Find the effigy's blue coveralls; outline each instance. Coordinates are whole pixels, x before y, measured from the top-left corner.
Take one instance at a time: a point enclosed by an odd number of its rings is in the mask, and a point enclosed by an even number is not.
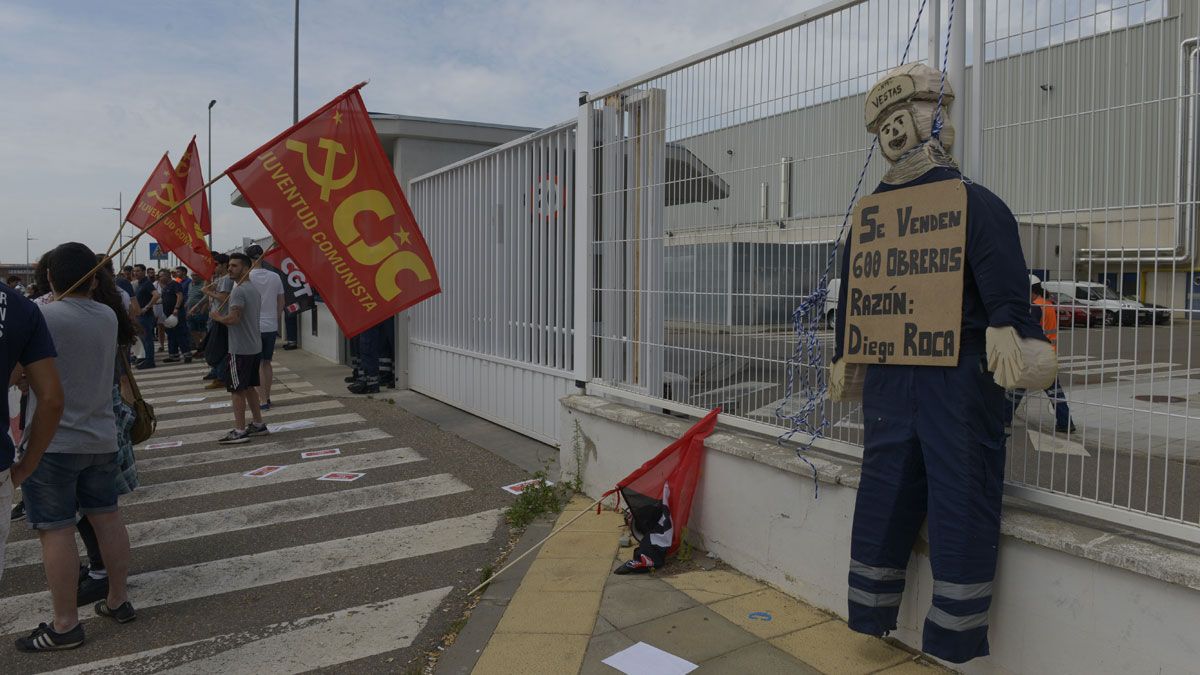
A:
[[[849,579],[849,626],[855,631],[880,636],[896,628],[909,555],[920,526],[927,519],[934,582],[933,601],[924,623],[922,651],[957,664],[989,653],[987,629],[998,545],[1005,448],[1002,415],[1006,397],[986,367],[985,329],[1012,325],[1022,338],[1045,339],[1040,326],[1031,319],[1027,272],[1014,216],[1002,200],[982,186],[966,183],[968,206],[959,365],[952,367],[869,364],[862,394],[865,435],[862,470],[853,525]],[[957,170],[938,167],[905,185],[880,184],[877,193],[961,177]],[[844,341],[847,283],[841,283],[834,360],[841,358]],[[848,279],[852,249],[848,238],[842,257],[842,279]]]

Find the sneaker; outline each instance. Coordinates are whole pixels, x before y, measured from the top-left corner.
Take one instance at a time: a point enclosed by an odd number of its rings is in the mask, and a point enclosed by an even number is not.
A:
[[[164,363],[176,363],[181,361],[181,358],[177,355],[171,355],[164,359],[163,358]]]
[[[156,367],[154,363],[144,360],[136,366],[136,370],[141,370],[152,369]]]
[[[77,624],[74,628],[63,633],[56,633],[51,626],[42,622],[28,637],[19,638],[15,641],[17,649],[24,652],[34,652],[73,649],[82,645],[85,640],[84,628],[82,623]]]
[[[644,554],[641,555],[625,563],[612,572],[617,575],[638,574],[643,574],[648,573],[654,569],[653,561]]]
[[[213,379],[204,388],[207,390],[224,389],[225,387],[224,383],[218,379]]]
[[[377,377],[368,377],[365,379],[360,379],[347,387],[349,392],[355,394],[370,394],[379,393],[380,389],[379,385],[379,381]]]
[[[186,364],[191,364],[193,360],[193,358],[190,354],[183,356],[183,363]]]
[[[77,606],[80,607],[94,603],[107,597],[109,588],[109,582],[107,577],[100,579],[94,579],[89,576],[85,576],[79,583],[77,590]]]
[[[156,352],[161,353],[165,351],[165,347],[161,345],[159,345]]]
[[[350,384],[356,382],[360,379],[356,372],[344,378],[344,383]]]
[[[115,609],[110,609],[106,600],[101,600],[94,605],[94,610],[97,615],[111,618],[122,624],[127,623],[136,619],[136,613],[132,605],[128,600]]]
[[[292,341],[288,341],[284,343],[282,349],[288,351],[299,349],[298,348],[298,344]]]
[[[202,379],[202,381],[209,381],[214,380],[216,379],[216,375],[212,373],[207,373]]]
[[[236,444],[245,443],[250,440],[249,427],[245,430],[239,431],[235,429],[230,431],[223,437],[217,443],[224,444]]]
[[[11,510],[10,521],[17,521],[25,519],[26,515],[24,503],[23,500],[15,503]]]
[[[260,404],[260,410],[265,411],[270,410],[272,405],[270,401],[269,400],[265,403]]]
[[[271,433],[265,423],[255,423],[251,422],[246,429],[246,433],[248,436],[267,435]]]

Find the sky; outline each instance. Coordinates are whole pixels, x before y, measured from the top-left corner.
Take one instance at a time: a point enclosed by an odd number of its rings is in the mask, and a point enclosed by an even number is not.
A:
[[[195,134],[207,176],[208,102],[213,98],[211,167],[218,173],[292,123],[294,3],[290,0],[124,0],[120,2],[1,0],[0,9],[0,167],[0,263],[25,262],[27,229],[31,259],[61,242],[78,241],[103,250],[117,230],[119,192],[126,209],[165,150],[176,161]],[[362,80],[371,81],[362,93],[370,111],[542,127],[574,117],[579,90],[597,91],[820,4],[822,0],[658,0],[424,1],[408,0],[300,0],[300,117]],[[266,232],[251,211],[228,203],[233,186],[226,178],[214,185],[213,210],[215,249],[222,250]],[[136,255],[146,261],[145,237]]]

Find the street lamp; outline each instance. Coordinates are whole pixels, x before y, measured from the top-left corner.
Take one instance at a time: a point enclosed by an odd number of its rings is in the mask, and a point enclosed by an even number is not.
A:
[[[29,230],[27,228],[26,233],[26,267],[29,267],[30,263],[29,242],[32,241],[37,240],[36,238],[32,238],[29,234]]]
[[[117,237],[119,245],[123,245],[123,220],[122,216],[123,210],[123,193],[119,192],[119,198],[118,207],[100,207],[104,210],[113,210],[117,212],[118,220],[118,230]],[[112,247],[110,243],[110,252]]]
[[[212,110],[218,100],[212,99],[208,105],[208,175],[210,181],[212,177],[212,140],[211,136],[212,122]],[[209,185],[208,190],[207,204],[210,230],[208,239],[209,249],[212,250],[213,246],[212,221],[213,202],[211,192],[213,186]]]

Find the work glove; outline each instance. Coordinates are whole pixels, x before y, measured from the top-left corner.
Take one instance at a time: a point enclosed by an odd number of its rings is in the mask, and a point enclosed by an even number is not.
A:
[[[1005,389],[1043,390],[1052,384],[1057,372],[1057,358],[1052,346],[1045,340],[1021,338],[1012,326],[986,328],[985,336],[988,368],[997,384]]]
[[[859,401],[862,397],[866,368],[864,364],[850,364],[842,359],[831,364],[829,384],[829,397],[831,401]]]

